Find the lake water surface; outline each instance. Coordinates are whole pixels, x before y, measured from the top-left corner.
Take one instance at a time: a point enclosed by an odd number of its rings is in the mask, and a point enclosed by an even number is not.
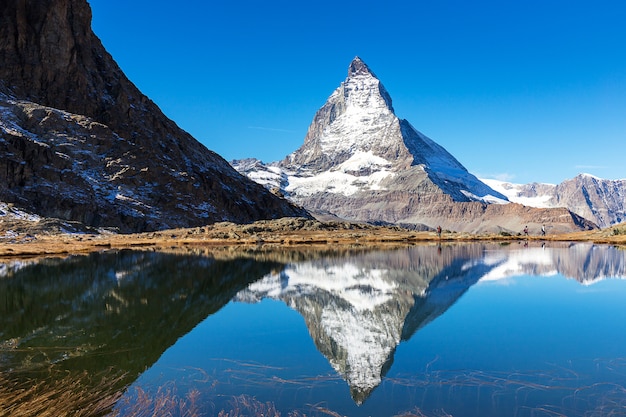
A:
[[[626,416],[626,279],[626,250],[589,244],[525,245],[517,242],[509,245],[483,244],[415,246],[391,250],[302,251],[187,254],[129,251],[111,252],[34,262],[0,263],[0,372],[5,381],[29,381],[82,372],[91,378],[81,380],[80,386],[96,391],[107,374],[119,378],[107,388],[117,403],[102,415],[170,415],[373,416]],[[0,415],[10,415],[20,397],[0,390]],[[70,405],[76,388],[66,388]]]

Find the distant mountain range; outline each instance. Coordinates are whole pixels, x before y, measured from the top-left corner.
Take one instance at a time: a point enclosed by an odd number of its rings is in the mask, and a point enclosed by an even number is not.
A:
[[[237,173],[223,158],[206,148],[164,115],[161,110],[129,81],[91,29],[91,10],[86,0],[64,0],[30,1],[6,0],[0,3],[0,202],[10,203],[28,212],[41,216],[77,221],[95,227],[114,227],[126,232],[197,226],[218,221],[248,222],[287,216],[309,216],[306,212]]]
[[[533,207],[565,207],[575,213],[593,222],[602,228],[611,226],[626,221],[626,179],[620,180],[606,180],[587,174],[580,174],[574,178],[564,181],[557,185],[540,183],[522,184],[515,184],[493,180],[481,180],[506,196],[510,201]]]
[[[556,204],[544,207],[533,207],[510,204],[506,190],[480,180],[466,170],[461,163],[441,146],[418,131],[408,121],[399,119],[395,114],[390,95],[376,76],[360,58],[356,57],[349,65],[347,77],[330,96],[314,117],[301,147],[281,161],[265,164],[255,159],[244,159],[230,162],[237,170],[270,189],[279,192],[321,218],[333,216],[354,221],[397,224],[418,228],[434,228],[438,226],[457,231],[518,233],[527,225],[535,232],[539,232],[542,224],[549,224],[550,232],[563,232],[595,227],[593,218],[587,218],[563,205]]]

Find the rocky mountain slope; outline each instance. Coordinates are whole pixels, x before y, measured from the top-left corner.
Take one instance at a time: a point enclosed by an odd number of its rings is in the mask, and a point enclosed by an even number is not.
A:
[[[291,200],[317,214],[330,214],[347,220],[416,225],[421,224],[433,228],[439,225],[450,230],[478,232],[491,231],[520,232],[528,223],[538,231],[542,223],[551,223],[553,231],[569,231],[594,226],[565,209],[529,209],[507,204],[505,195],[488,186],[466,170],[457,160],[442,147],[412,127],[408,121],[399,119],[395,114],[390,96],[380,81],[358,56],[350,64],[347,78],[331,95],[314,117],[301,147],[281,161],[266,165],[255,159],[249,159],[231,162],[235,168],[268,188],[279,190]]]
[[[0,4],[0,180],[0,201],[11,203],[37,215],[79,221],[91,226],[117,227],[122,231],[138,231],[200,225],[224,220],[242,222],[288,216],[307,216],[305,211],[272,194],[236,172],[226,161],[206,148],[164,115],[157,106],[138,90],[126,77],[91,29],[91,9],[85,0],[7,0]]]
[[[558,185],[541,183],[515,184],[493,180],[482,180],[493,188],[498,190],[512,201],[534,207],[564,207],[604,228],[626,221],[626,180],[608,180],[585,174],[580,174],[574,178],[564,181]]]

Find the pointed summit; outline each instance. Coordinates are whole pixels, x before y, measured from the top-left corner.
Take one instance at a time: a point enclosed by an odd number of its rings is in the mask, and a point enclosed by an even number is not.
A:
[[[310,170],[314,172],[322,172],[348,160],[357,152],[368,152],[378,155],[385,152],[393,154],[393,159],[406,159],[410,156],[402,150],[400,127],[392,105],[392,99],[380,81],[359,57],[355,57],[348,68],[348,76],[331,95],[315,115],[307,133],[302,147],[287,157],[284,163],[298,170]]]
[[[365,63],[360,57],[356,56],[351,63],[349,67],[348,73],[348,77],[352,77],[360,75],[370,75],[376,78],[376,76]]]

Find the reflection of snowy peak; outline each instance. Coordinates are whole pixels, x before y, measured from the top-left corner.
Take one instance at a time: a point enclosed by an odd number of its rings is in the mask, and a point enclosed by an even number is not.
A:
[[[520,275],[551,275],[557,273],[573,278],[586,285],[606,277],[626,276],[626,253],[616,248],[589,244],[554,244],[548,247],[515,245],[476,244],[438,247],[426,246],[390,251],[367,252],[340,258],[331,257],[290,264],[280,272],[268,275],[237,294],[237,301],[257,302],[266,297],[281,300],[301,314],[318,349],[350,386],[352,396],[357,403],[362,403],[379,384],[393,362],[396,347],[446,311],[473,285],[479,281],[497,280]]]
[[[414,259],[411,251],[384,252],[386,259],[378,252],[341,260],[314,261],[290,265],[279,274],[272,274],[250,285],[248,289],[239,293],[237,299],[241,301],[257,301],[265,297],[282,300],[302,314],[312,337],[320,352],[326,356],[333,367],[349,384],[353,398],[358,403],[363,402],[380,382],[392,363],[395,350],[400,341],[445,311],[479,276],[466,281],[468,273],[464,272],[462,279],[451,275],[465,263],[440,256],[435,247],[425,248],[430,262]],[[461,256],[466,260],[468,255],[463,249]]]
[[[412,304],[411,297],[398,297],[398,285],[386,277],[387,271],[376,269],[369,270],[349,262],[342,265],[322,265],[315,263],[305,263],[288,266],[280,275],[271,275],[251,285],[246,292],[240,294],[238,298],[250,300],[268,297],[282,300],[301,313],[318,348],[329,360],[334,369],[343,376],[350,386],[353,396],[358,403],[362,402],[381,381],[382,370],[400,341],[404,319]],[[400,308],[391,309],[393,305]]]

